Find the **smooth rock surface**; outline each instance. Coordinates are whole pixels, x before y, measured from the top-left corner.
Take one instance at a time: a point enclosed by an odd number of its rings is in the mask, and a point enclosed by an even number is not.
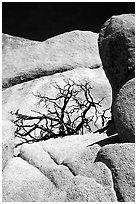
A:
[[[10,36],[6,34],[3,34],[3,50],[2,54],[3,74],[2,78],[3,80],[3,88],[7,88],[20,83],[44,76],[50,75],[56,73],[77,68],[92,68],[101,66],[101,62],[98,50],[97,42],[98,34],[88,31],[81,31],[75,30],[77,31],[68,32],[54,37],[45,41],[41,42],[32,41],[24,39],[17,37]]]
[[[106,164],[110,170],[111,170],[114,184],[114,188],[116,192],[117,197],[119,202],[135,202],[135,144],[130,143],[113,144],[107,145],[101,148],[98,153],[97,155],[96,162],[102,162]]]
[[[66,167],[61,165],[57,165],[47,152],[45,152],[41,146],[40,147],[39,143],[36,143],[32,144],[26,144],[22,145],[19,156],[26,161],[32,165],[37,168],[50,180],[54,183],[56,187],[60,187],[68,182],[68,179],[74,175],[69,171],[70,170]]]
[[[54,184],[46,177],[36,168],[20,158],[13,158],[8,164],[5,168],[3,172],[3,183],[2,181],[3,187],[3,202],[44,202],[48,201],[49,198],[52,193],[56,188]]]
[[[116,97],[115,102],[114,100],[113,110],[114,120],[117,131],[119,133],[118,135],[121,142],[135,142],[135,78],[130,80],[120,89],[120,90]]]
[[[14,124],[10,121],[6,120],[3,120],[2,123],[2,168],[3,170],[9,160],[12,158],[13,158],[14,152],[14,143],[15,139],[14,134],[15,128]]]
[[[80,135],[76,135],[68,136],[62,138],[52,139],[45,141],[41,142],[41,145],[44,150],[44,151],[48,152],[54,161],[59,164],[62,164],[63,161],[70,158],[76,157],[80,154],[87,153],[88,157],[92,162],[95,160],[96,154],[99,148],[99,146],[93,150],[94,149],[88,150],[86,149],[87,150],[85,153],[85,148],[89,145],[90,145],[101,140],[108,138],[109,137],[105,134],[101,134],[97,133],[95,134],[91,133],[91,134]],[[83,154],[84,158],[86,157]],[[92,155],[89,154],[92,153]]]
[[[135,68],[135,15],[133,14],[122,14],[124,15],[113,16],[108,20],[103,25],[99,34],[98,45],[99,43],[99,51],[103,66],[104,69],[107,76],[112,87],[113,93],[113,99],[115,98],[116,94],[118,91],[129,79],[134,78],[135,74],[134,72]]]

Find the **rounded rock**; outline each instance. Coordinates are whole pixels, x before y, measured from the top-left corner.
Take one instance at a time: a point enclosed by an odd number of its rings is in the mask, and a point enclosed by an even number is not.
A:
[[[102,27],[100,32],[98,41],[99,47],[99,51],[100,55],[103,65],[103,67],[107,76],[112,87],[113,93],[113,99],[114,99],[117,93],[122,86],[130,79],[134,78],[135,62],[135,18],[134,14],[122,14],[124,15],[113,16],[107,21],[106,21]]]
[[[119,139],[123,142],[135,142],[135,78],[130,80],[120,89],[120,90],[115,99],[113,109],[113,113],[115,125],[119,135]]]

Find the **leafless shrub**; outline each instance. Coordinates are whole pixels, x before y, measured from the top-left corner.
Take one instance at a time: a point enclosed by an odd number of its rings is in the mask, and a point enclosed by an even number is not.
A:
[[[65,84],[63,87],[59,86],[56,82],[53,85],[58,92],[55,98],[49,97],[45,95],[38,93],[34,96],[38,99],[38,105],[44,104],[43,105],[48,112],[45,114],[40,112],[34,111],[37,116],[32,116],[21,114],[18,109],[15,113],[11,112],[16,116],[16,120],[14,121],[16,128],[15,136],[21,138],[23,142],[16,146],[20,145],[23,143],[27,143],[40,141],[45,140],[52,138],[63,137],[67,135],[84,134],[86,129],[88,132],[92,132],[90,123],[92,122],[96,127],[98,119],[101,119],[102,123],[103,127],[110,117],[106,116],[106,112],[111,110],[109,108],[100,112],[99,109],[104,98],[97,102],[93,100],[92,92],[92,88],[90,84],[86,81],[83,83],[77,83],[69,79],[69,80],[64,79]],[[94,115],[90,115],[90,109],[94,109]]]

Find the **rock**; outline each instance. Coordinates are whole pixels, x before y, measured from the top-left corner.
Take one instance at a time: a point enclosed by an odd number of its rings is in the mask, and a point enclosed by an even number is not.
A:
[[[77,154],[73,154],[72,156],[67,158],[64,160],[63,160],[62,164],[68,167],[75,176],[77,175],[86,176],[84,177],[94,178],[96,182],[104,186],[104,187],[109,186],[110,188],[113,187],[113,183],[111,173],[107,166],[104,164],[100,162],[98,162],[94,163],[95,160],[97,156],[97,154],[101,147],[97,144],[92,144],[94,145],[90,146],[80,149],[82,150],[77,151]]]
[[[19,37],[11,36],[7,34],[2,34],[2,44],[3,52],[5,52],[9,49],[13,50],[16,49],[23,47],[34,45],[38,44],[41,42],[34,41],[27,39]]]
[[[11,159],[7,166],[5,168],[3,172],[3,202],[46,202],[52,194],[52,192],[56,191],[56,188],[50,180],[41,173],[38,169],[27,163],[27,162],[20,158],[16,157],[16,158]]]
[[[62,164],[68,167],[71,172],[76,176],[76,175],[80,175],[86,177],[95,179],[96,182],[100,184],[105,188],[113,188],[113,182],[111,174],[111,172],[106,165],[101,162],[92,163],[92,161],[85,161],[80,158],[70,158],[63,161]]]
[[[2,54],[3,54],[2,60],[3,68],[3,88],[11,87],[11,86],[37,78],[44,76],[50,75],[58,72],[62,72],[67,70],[71,70],[75,68],[92,68],[96,67],[97,68],[101,66],[101,62],[98,50],[97,42],[98,34],[88,31],[80,31],[76,30],[71,32],[65,33],[52,38],[45,41],[41,42],[32,41],[16,37],[10,36],[6,34],[3,34],[3,50]]]
[[[135,142],[135,78],[130,80],[120,89],[119,93],[118,93],[114,103],[114,107],[113,109],[115,122],[118,133],[122,136],[120,138],[124,143],[124,141],[129,142]]]
[[[89,178],[81,176],[74,176],[69,183],[64,189],[66,192],[66,197],[65,202],[116,202],[117,200],[114,190],[110,188],[106,189],[101,186],[100,184],[96,183],[94,179]]]
[[[108,138],[106,134],[102,134],[96,133],[97,134],[90,133],[92,134],[78,135],[66,136],[62,138],[52,139],[50,139],[46,141],[41,142],[42,148],[43,146],[44,151],[48,152],[53,160],[58,164],[62,164],[63,161],[70,158],[74,158],[78,156],[79,154],[86,159],[86,156],[88,157],[87,159],[89,159],[89,157],[92,162],[95,160],[96,156],[97,153],[100,147],[100,146],[97,145],[91,148],[87,149],[86,147],[94,143],[104,139],[107,138]]]
[[[104,69],[107,76],[112,87],[113,93],[113,99],[115,98],[116,94],[118,91],[129,79],[134,78],[135,74],[134,75],[135,65],[135,15],[133,14],[123,14],[125,15],[112,16],[109,20],[105,22],[101,29],[99,36],[98,42],[99,46],[99,51],[103,66]]]
[[[106,164],[110,170],[111,170],[114,184],[114,188],[116,192],[117,197],[119,202],[135,202],[135,155],[135,145],[131,143],[127,143],[123,144],[113,144],[107,145],[101,148],[98,153],[97,155],[96,162],[102,162]]]
[[[5,120],[6,121],[2,121],[2,169],[4,169],[7,164],[8,161],[13,157],[14,153],[14,138],[15,140],[14,135],[15,127],[13,123],[11,121]]]
[[[98,145],[96,144],[91,147],[84,147],[80,149],[72,155],[69,158],[69,156],[63,160],[61,164],[62,164],[68,167],[74,175],[78,175],[78,174],[87,176],[90,175],[92,170],[91,169],[91,165],[89,168],[88,165],[90,165],[95,161],[97,154],[97,153],[101,147]]]
[[[120,141],[125,142],[135,142],[135,78],[130,80],[120,89],[120,90],[116,97],[115,102],[114,100],[113,112],[115,125],[117,130]]]
[[[56,97],[58,90],[52,85],[56,82],[59,86],[64,87],[64,79],[70,79],[74,81],[75,82],[79,82],[84,83],[85,80],[90,82],[91,87],[93,87],[92,92],[93,97],[95,102],[99,101],[104,97],[103,101],[101,103],[101,107],[97,106],[100,113],[103,113],[103,110],[109,108],[111,105],[112,100],[111,99],[111,88],[109,83],[102,68],[94,69],[88,69],[80,68],[82,69],[77,69],[69,71],[62,73],[58,73],[51,76],[47,76],[24,83],[14,86],[3,91],[3,98],[2,96],[3,102],[3,117],[4,119],[8,119],[12,121],[15,119],[12,114],[11,116],[11,111],[16,113],[17,109],[19,109],[19,113],[23,114],[32,115],[39,115],[33,112],[32,111],[32,110],[41,112],[46,114],[47,112],[45,107],[43,107],[43,103],[39,105],[38,104],[38,98],[34,96],[40,93],[49,97]],[[91,123],[91,127],[92,131],[93,131],[102,126],[102,122],[100,117],[97,122],[95,127],[94,123]],[[90,116],[95,114],[95,110],[96,109],[92,108],[89,112]],[[107,111],[107,116],[111,116],[110,111]],[[94,122],[96,120],[95,116],[94,118]],[[81,98],[83,97],[82,95]]]
[[[19,156],[29,163],[37,168],[50,180],[55,184],[55,186],[59,188],[60,187],[68,182],[69,178],[73,176],[73,175],[69,170],[67,167],[61,165],[57,165],[47,152],[45,152],[41,146],[40,147],[39,143],[36,143],[32,144],[26,144],[22,145]]]
[[[93,179],[78,175],[70,179],[69,183],[67,183],[67,185],[62,187],[62,188],[57,191],[54,191],[51,196],[50,196],[48,201],[51,202],[106,202],[117,202],[116,194],[115,193],[114,189],[110,188],[104,188]]]

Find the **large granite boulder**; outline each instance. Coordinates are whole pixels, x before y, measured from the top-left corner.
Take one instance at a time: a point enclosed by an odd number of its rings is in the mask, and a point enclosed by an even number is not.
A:
[[[130,80],[120,89],[120,90],[116,97],[113,107],[113,113],[115,125],[120,139],[123,142],[135,142],[135,78]]]
[[[114,184],[114,188],[116,192],[117,196],[119,202],[135,202],[135,144],[129,143],[121,144],[123,143],[119,144],[113,144],[107,145],[101,148],[98,153],[97,155],[96,162],[101,162],[105,163],[110,170],[111,170]]]
[[[95,179],[82,176],[72,176],[69,180],[69,182],[65,183],[63,187],[56,186],[45,176],[36,168],[32,165],[28,164],[27,162],[20,158],[13,158],[8,164],[4,170],[3,175],[3,202],[60,202],[73,202],[77,201],[82,202],[80,201],[87,202],[97,202],[101,201],[104,202],[111,201],[116,202],[117,198],[115,192],[113,188],[105,188],[94,180]]]
[[[56,188],[54,184],[46,177],[36,168],[32,165],[29,164],[21,158],[17,157],[10,160],[10,161],[3,171],[3,183],[2,181],[3,186],[2,191],[3,189],[3,202],[45,202],[47,201],[49,197]]]
[[[56,73],[74,69],[75,68],[92,68],[101,66],[101,62],[98,50],[97,42],[98,34],[88,31],[79,31],[74,31],[62,34],[42,42],[31,41],[26,39],[24,39],[17,37],[10,36],[6,34],[3,34],[3,49],[2,54],[3,74],[2,79],[3,77],[3,88],[7,88],[20,83],[44,76],[50,75]]]
[[[108,20],[103,25],[99,34],[98,45],[99,43],[99,51],[102,62],[103,63],[103,67],[107,76],[112,87],[113,95],[113,99],[115,98],[116,94],[118,91],[129,79],[134,78],[135,74],[134,75],[135,65],[135,15],[133,14],[125,14],[123,15],[113,16]]]
[[[2,123],[2,169],[4,169],[4,168],[7,164],[8,161],[12,158],[13,158],[14,154],[14,144],[15,138],[14,134],[15,130],[15,126],[12,122],[7,120],[3,120]]]
[[[40,170],[47,178],[53,182],[55,186],[59,188],[60,187],[66,184],[68,181],[73,175],[69,170],[67,167],[61,165],[57,165],[48,152],[45,152],[39,143],[36,143],[32,144],[26,144],[22,145],[19,156],[26,161],[32,165]]]
[[[66,193],[66,197],[64,201],[67,202],[117,202],[117,200],[114,189],[108,188],[104,188],[93,179],[78,175],[78,176],[73,177],[68,184],[64,189]]]

